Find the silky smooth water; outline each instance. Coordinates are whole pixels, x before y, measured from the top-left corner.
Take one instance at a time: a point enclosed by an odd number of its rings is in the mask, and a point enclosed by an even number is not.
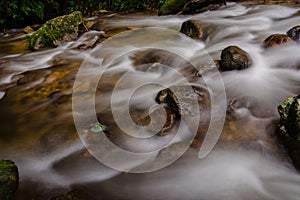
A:
[[[98,30],[87,33],[76,41],[54,49],[46,49],[34,52],[27,51],[22,34],[0,37],[0,100],[1,118],[0,151],[0,159],[13,159],[18,166],[20,173],[20,184],[16,199],[30,199],[37,196],[46,197],[76,189],[88,199],[197,199],[201,200],[222,199],[238,200],[243,199],[299,199],[300,175],[293,167],[284,150],[279,144],[275,136],[275,128],[279,118],[277,107],[285,98],[299,94],[300,90],[299,52],[300,46],[296,44],[265,50],[261,48],[262,41],[269,35],[275,33],[284,33],[300,21],[300,17],[296,14],[300,9],[274,5],[262,5],[248,6],[231,3],[219,10],[191,16],[112,16],[98,19]],[[75,48],[92,34],[101,34],[105,31],[117,32],[127,27],[135,28],[156,27],[178,31],[182,23],[189,19],[195,19],[213,29],[206,42],[196,41],[200,48],[204,48],[213,60],[219,60],[221,50],[230,45],[236,45],[248,52],[254,64],[246,70],[225,72],[221,74],[224,85],[214,85],[218,88],[225,87],[227,104],[231,99],[237,99],[243,102],[241,107],[236,110],[237,119],[233,120],[227,118],[218,144],[208,156],[202,159],[198,158],[199,146],[191,148],[178,160],[168,167],[151,173],[139,174],[122,173],[107,167],[95,159],[85,148],[75,128],[72,110],[72,92],[76,92],[84,100],[93,86],[82,79],[79,92],[73,86],[78,70],[83,61],[96,62],[100,61],[89,56],[92,50],[80,50]],[[142,37],[136,37],[131,33],[97,48],[102,48],[100,57],[108,60],[120,52],[120,47],[127,49],[128,54],[119,57],[105,73],[98,85],[95,99],[97,115],[108,126],[114,141],[123,147],[135,151],[141,152],[153,150],[169,141],[172,134],[143,141],[139,143],[124,136],[112,117],[111,98],[112,92],[120,79],[126,72],[130,72],[131,82],[124,82],[118,87],[122,88],[115,93],[115,105],[122,106],[131,87],[136,83],[157,78],[167,86],[185,83],[178,74],[167,71],[142,72],[135,62],[139,57],[138,45],[154,42],[159,38],[166,40],[169,47],[174,49],[173,53],[186,55],[200,60],[200,50],[178,41],[185,41],[185,35],[175,38],[165,32],[146,36],[147,40]],[[139,88],[130,102],[130,108],[134,116],[155,105],[154,97],[162,87],[154,84]],[[189,64],[173,54],[166,54],[161,62],[180,72],[193,84],[203,85],[202,79],[189,70]],[[92,67],[84,73],[87,80],[95,71]],[[158,52],[165,48],[165,43],[158,44]],[[204,113],[203,124],[211,116]],[[208,81],[213,85],[213,75]]]

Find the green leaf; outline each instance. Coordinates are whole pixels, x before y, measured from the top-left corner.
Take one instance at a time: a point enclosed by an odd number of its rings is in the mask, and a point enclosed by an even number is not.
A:
[[[106,126],[101,124],[98,122],[95,123],[95,125],[94,123],[90,129],[90,131],[94,132],[95,133],[104,132],[102,131],[106,130],[107,127]]]

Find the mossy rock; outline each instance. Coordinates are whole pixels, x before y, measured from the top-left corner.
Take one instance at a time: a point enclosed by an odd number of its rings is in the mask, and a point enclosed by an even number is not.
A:
[[[0,199],[3,200],[9,200],[13,199],[15,193],[18,187],[19,178],[18,175],[18,169],[16,165],[12,161],[8,160],[1,160],[0,163]]]
[[[37,50],[44,46],[55,47],[56,47],[66,42],[68,42],[77,39],[78,35],[78,29],[79,24],[81,24],[83,20],[82,16],[82,12],[76,11],[72,13],[71,14],[57,17],[48,21],[40,28],[33,34],[29,37],[29,49],[33,50]]]
[[[189,0],[166,0],[162,6],[161,6],[159,10],[158,15],[164,15],[177,14],[184,6]]]
[[[281,143],[283,144],[292,160],[295,167],[300,171],[300,95],[299,95],[295,97],[291,97],[283,101],[278,107],[278,111],[280,115],[280,122],[278,128],[277,134]]]

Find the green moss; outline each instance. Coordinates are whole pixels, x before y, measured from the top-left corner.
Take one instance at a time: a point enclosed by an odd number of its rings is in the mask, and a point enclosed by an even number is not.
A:
[[[166,0],[162,6],[160,7],[159,11],[159,15],[163,15],[174,14],[178,13],[184,6],[188,1],[189,0]]]
[[[3,200],[9,200],[13,199],[14,194],[17,189],[18,185],[18,170],[16,166],[12,161],[7,160],[3,160],[1,161],[0,162],[0,199]]]
[[[78,25],[82,23],[82,13],[78,11],[76,11],[68,15],[62,16],[57,17],[46,22],[45,25],[40,28],[33,34],[29,37],[29,49],[36,50],[44,46],[48,46],[52,47],[59,46],[61,43],[69,41],[76,38],[78,34]]]
[[[298,97],[291,97],[283,101],[278,107],[278,111],[280,115],[280,124],[284,126],[287,131],[287,133],[288,135],[293,137],[299,141],[300,141],[300,96],[296,96]]]
[[[280,115],[282,121],[286,121],[288,116],[288,113],[293,102],[295,98],[296,97],[292,97],[285,99],[278,107],[278,111]]]

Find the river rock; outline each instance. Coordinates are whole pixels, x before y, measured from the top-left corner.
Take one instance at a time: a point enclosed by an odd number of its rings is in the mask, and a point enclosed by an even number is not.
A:
[[[284,145],[295,167],[299,170],[300,170],[300,95],[299,95],[295,97],[291,97],[283,101],[278,107],[278,111],[280,115],[280,122],[278,126],[278,129],[277,134],[281,143]]]
[[[8,160],[1,160],[0,163],[0,199],[3,200],[9,200],[14,199],[14,195],[18,187],[19,180],[18,173],[18,169],[16,165],[12,161]]]
[[[292,28],[288,31],[287,30],[287,35],[293,40],[297,42],[299,42],[300,40],[300,25],[298,25]]]
[[[206,89],[202,87],[196,86],[182,85],[184,86],[172,86],[168,88],[161,90],[157,95],[155,99],[157,103],[163,103],[167,104],[170,109],[178,116],[186,115],[187,116],[193,116],[199,114],[199,108],[202,109],[206,109],[210,107],[210,98],[209,93]],[[198,103],[198,105],[195,104],[195,99]]]
[[[66,42],[68,42],[77,39],[78,36],[79,26],[82,22],[82,13],[78,11],[76,11],[72,13],[71,14],[57,17],[46,22],[45,25],[38,29],[35,33],[30,36],[29,41],[29,49],[36,50],[40,49],[40,48],[45,46],[56,47]]]
[[[248,53],[236,46],[229,46],[224,49],[221,54],[221,61],[219,62],[220,66],[220,70],[222,71],[241,70],[249,67],[252,63],[252,61]]]
[[[185,5],[181,12],[181,14],[192,14],[199,13],[211,10],[215,10],[222,6],[226,4],[226,1],[224,0],[192,0],[185,4]]]
[[[210,32],[206,25],[201,25],[198,21],[194,20],[188,20],[183,23],[181,27],[180,32],[192,38],[192,39],[204,41],[208,38]]]
[[[288,35],[282,34],[272,34],[263,41],[263,47],[266,48],[274,47],[284,44],[288,44],[293,43],[293,41]]]
[[[160,8],[158,13],[159,17],[160,15],[164,15],[177,14],[184,6],[189,0],[166,0],[162,6]]]

